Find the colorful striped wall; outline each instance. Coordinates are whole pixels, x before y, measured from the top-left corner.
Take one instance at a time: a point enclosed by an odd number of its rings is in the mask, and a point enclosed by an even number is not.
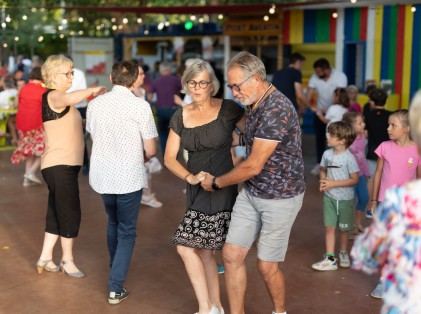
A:
[[[378,82],[384,79],[391,79],[393,82],[394,93],[401,95],[401,107],[405,108],[409,105],[410,100],[417,90],[421,88],[421,4],[413,5],[416,9],[415,13],[411,11],[411,5],[376,6],[374,50],[373,78]]]
[[[408,107],[411,98],[421,86],[421,4],[414,5],[396,5],[368,7],[346,8],[344,12],[344,44],[356,42],[363,43],[367,41],[367,31],[369,27],[374,27],[373,62],[369,64],[365,63],[366,67],[372,67],[372,76],[364,79],[373,79],[379,82],[384,79],[391,79],[393,83],[393,92],[401,96],[401,107]],[[333,11],[324,9],[316,10],[297,10],[284,12],[284,31],[283,42],[288,45],[312,43],[336,43],[336,19],[332,17]],[[369,10],[375,10],[374,19],[370,22],[368,16]],[[415,12],[410,11],[412,6],[416,8]]]
[[[286,44],[320,43],[334,43],[336,40],[336,20],[332,16],[333,11],[327,10],[295,10],[293,11],[288,11],[284,12],[284,26],[283,43]]]

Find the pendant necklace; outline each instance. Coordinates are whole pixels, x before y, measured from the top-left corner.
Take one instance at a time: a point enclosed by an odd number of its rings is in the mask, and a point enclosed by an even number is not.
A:
[[[256,102],[253,105],[252,110],[253,110],[257,109],[260,104],[260,103],[264,97],[265,97],[268,92],[272,87],[274,85],[270,84],[269,85],[269,86]]]

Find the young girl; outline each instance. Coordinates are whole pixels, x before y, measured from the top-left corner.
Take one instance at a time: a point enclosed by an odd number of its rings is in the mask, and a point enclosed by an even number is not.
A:
[[[356,209],[354,217],[355,224],[354,227],[354,233],[361,232],[365,231],[361,223],[363,215],[368,203],[369,199],[367,180],[370,176],[370,173],[365,155],[366,151],[367,140],[364,134],[365,123],[364,122],[361,114],[356,112],[348,112],[343,115],[343,120],[353,126],[353,128],[356,134],[356,138],[349,149],[356,159],[360,170],[359,175],[359,180],[355,188],[355,192],[357,199]]]
[[[321,121],[329,126],[332,122],[341,121],[344,113],[348,112],[349,103],[349,99],[345,88],[336,88],[334,92],[332,97],[333,105],[330,106],[325,115],[323,115],[323,112],[316,108],[312,107],[311,109],[314,111]]]
[[[421,172],[421,161],[418,154],[417,147],[410,137],[410,130],[408,114],[408,110],[402,109],[396,111],[389,116],[389,125],[387,130],[390,140],[381,143],[375,151],[378,156],[376,171],[374,175],[372,198],[370,208],[373,214],[375,209],[383,199],[386,190],[395,185],[400,185],[420,177]],[[383,294],[383,283],[381,279],[376,287],[371,294],[372,297],[378,298],[382,298]]]
[[[361,113],[362,111],[361,107],[357,100],[358,96],[358,88],[354,85],[349,85],[346,90],[349,98],[349,106],[348,110],[351,112],[354,112]]]
[[[380,313],[421,313],[421,254],[421,231],[421,180],[416,180],[399,187],[392,188],[387,191],[381,205],[377,208],[373,222],[366,230],[363,236],[357,238],[351,253],[353,258],[353,268],[372,274],[380,270],[385,281],[384,303]],[[418,151],[421,152],[421,92],[417,92],[411,104],[409,114],[412,137],[418,146]]]

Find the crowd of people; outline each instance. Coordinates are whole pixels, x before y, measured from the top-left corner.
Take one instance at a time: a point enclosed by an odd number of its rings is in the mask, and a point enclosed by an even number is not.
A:
[[[234,314],[245,313],[245,294],[247,283],[246,258],[253,243],[257,243],[257,268],[266,286],[273,305],[273,314],[286,314],[284,275],[279,266],[285,260],[291,229],[302,205],[306,188],[299,116],[308,109],[313,113],[318,164],[310,172],[319,176],[319,189],[323,194],[323,221],[325,229],[325,251],[321,260],[310,266],[317,271],[332,271],[352,267],[371,273],[381,270],[380,280],[370,295],[384,299],[383,313],[421,313],[419,273],[421,224],[419,198],[421,167],[421,120],[421,94],[416,95],[410,108],[391,112],[386,109],[387,93],[379,88],[370,86],[368,103],[362,106],[357,102],[358,88],[348,84],[345,74],[331,67],[325,57],[315,61],[306,93],[303,88],[301,70],[306,58],[298,53],[292,54],[288,66],[276,73],[270,84],[263,61],[248,52],[239,52],[226,65],[227,86],[234,99],[220,99],[221,80],[217,70],[207,61],[191,58],[175,76],[170,64],[163,61],[152,75],[146,65],[133,60],[114,63],[110,74],[111,90],[97,84],[89,88],[71,59],[63,55],[52,55],[41,65],[39,59],[30,70],[19,60],[15,75],[5,76],[0,101],[2,107],[17,106],[17,115],[9,119],[10,141],[18,145],[10,158],[13,164],[25,161],[24,187],[43,183],[36,174],[40,170],[49,192],[43,246],[36,265],[38,273],[61,271],[71,277],[82,278],[86,276],[73,261],[73,246],[80,230],[81,214],[77,174],[83,169],[94,191],[100,194],[108,217],[107,238],[109,257],[108,303],[118,304],[129,296],[129,291],[124,287],[136,241],[136,227],[141,203],[154,208],[164,206],[153,193],[151,175],[162,168],[159,158],[175,176],[186,182],[185,214],[171,239],[184,264],[198,303],[198,314],[220,314],[225,312],[221,300],[215,251],[221,250],[230,312]],[[60,264],[53,262],[53,249],[60,238],[62,254]],[[232,147],[245,147],[245,161],[236,162]],[[85,127],[93,142],[90,158],[85,143]],[[374,219],[367,229],[363,222],[364,216]],[[335,245],[337,228],[339,232],[339,251]],[[355,240],[352,250],[348,249],[349,238]],[[181,150],[187,152],[183,161],[178,157]],[[317,92],[316,105],[312,106],[313,96]]]

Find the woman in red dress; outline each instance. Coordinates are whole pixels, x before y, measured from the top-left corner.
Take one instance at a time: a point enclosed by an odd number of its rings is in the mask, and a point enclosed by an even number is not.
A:
[[[36,174],[40,167],[40,157],[44,151],[44,131],[42,119],[42,96],[46,90],[42,85],[43,80],[40,67],[35,67],[30,74],[30,81],[20,91],[18,97],[18,109],[16,119],[16,126],[18,130],[18,135],[19,139],[18,144],[11,158],[12,164],[17,164],[25,159],[25,171],[23,185],[24,187],[42,183]]]

